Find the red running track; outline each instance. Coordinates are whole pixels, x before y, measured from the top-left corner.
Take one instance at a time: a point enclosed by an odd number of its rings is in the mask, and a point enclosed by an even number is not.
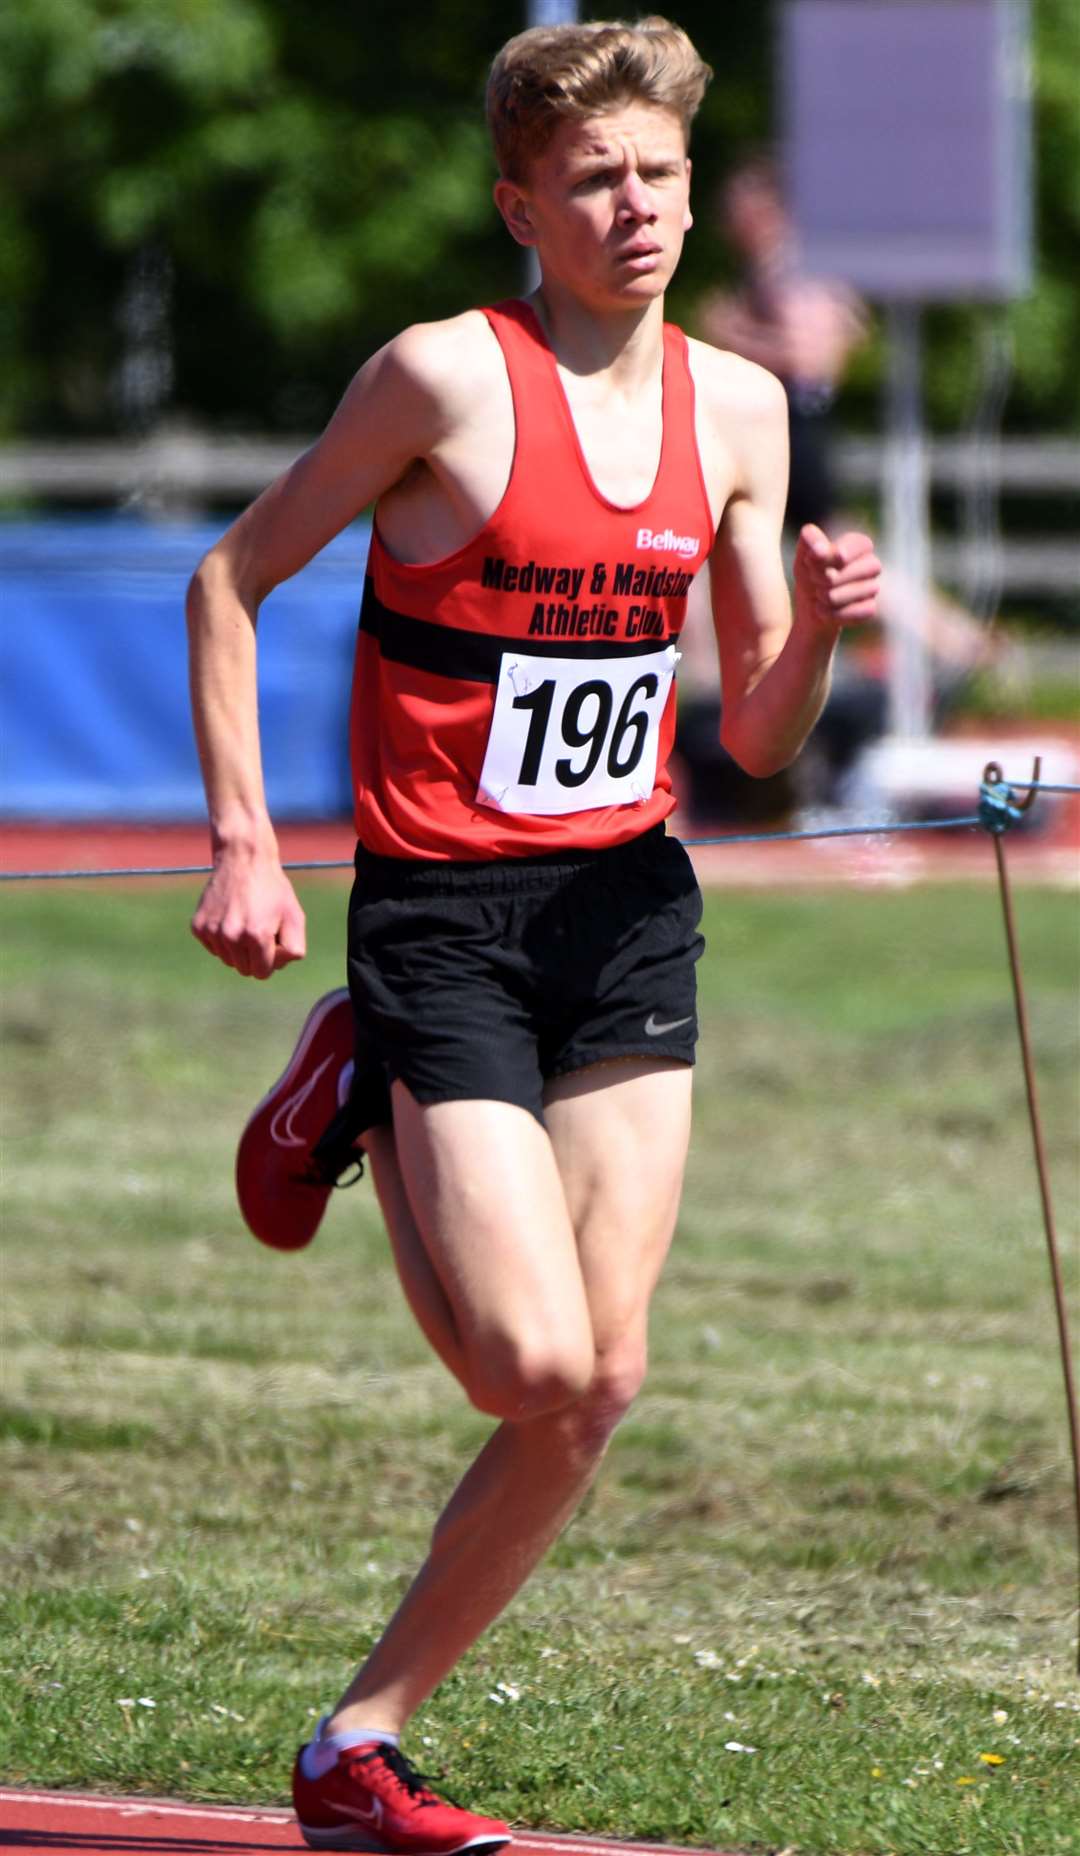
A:
[[[836,840],[703,846],[691,852],[701,884],[733,887],[904,887],[927,881],[996,881],[996,865],[988,833],[976,827],[959,831],[898,834],[887,839],[874,836]],[[0,828],[0,872],[139,868],[206,865],[209,848],[205,825],[146,827],[109,823],[83,826],[11,823]],[[1080,799],[1048,800],[1039,831],[1013,833],[1008,840],[1010,869],[1016,881],[1075,886],[1080,879]],[[283,860],[351,860],[356,841],[347,823],[288,824],[280,825],[277,835]],[[678,835],[691,838],[713,834],[676,817],[672,826]],[[192,898],[199,892],[200,878],[181,879]],[[333,879],[345,886],[347,871]]]
[[[183,1804],[157,1800],[0,1788],[0,1849],[42,1850],[53,1856],[228,1856],[228,1852],[265,1852],[304,1849],[294,1817],[286,1810]],[[646,1843],[625,1844],[593,1837],[516,1831],[511,1848],[515,1856],[632,1856],[673,1856],[670,1846]],[[705,1856],[736,1856],[733,1852],[711,1852]]]

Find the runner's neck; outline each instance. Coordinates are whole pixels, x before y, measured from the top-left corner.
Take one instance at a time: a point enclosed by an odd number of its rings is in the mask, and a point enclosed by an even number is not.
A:
[[[547,278],[528,300],[562,371],[582,377],[606,375],[614,387],[627,396],[655,383],[663,364],[663,297],[632,309],[601,313],[590,308]]]

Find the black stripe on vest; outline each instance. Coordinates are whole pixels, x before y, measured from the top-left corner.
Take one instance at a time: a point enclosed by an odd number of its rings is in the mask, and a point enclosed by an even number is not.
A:
[[[420,619],[389,609],[377,597],[371,577],[366,578],[358,628],[377,640],[382,658],[440,676],[495,685],[498,681],[502,656],[509,651],[537,657],[598,659],[631,658],[660,651],[675,639],[652,637],[638,641],[613,641],[606,638],[524,637],[484,634]]]

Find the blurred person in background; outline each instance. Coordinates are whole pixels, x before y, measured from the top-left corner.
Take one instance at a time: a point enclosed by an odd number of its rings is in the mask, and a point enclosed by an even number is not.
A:
[[[782,382],[787,401],[790,460],[785,526],[794,535],[808,522],[825,529],[849,520],[839,509],[831,461],[832,413],[850,358],[869,335],[868,310],[856,293],[839,280],[811,276],[800,263],[798,242],[774,159],[761,153],[742,161],[722,183],[717,195],[719,224],[740,259],[742,277],[735,289],[710,292],[699,302],[697,324],[707,341],[764,366]],[[862,631],[838,654],[827,703],[799,761],[767,782],[750,781],[719,742],[722,696],[706,586],[692,591],[684,648],[686,662],[679,722],[679,752],[688,809],[701,822],[782,820],[790,811],[844,803],[859,754],[885,733],[889,723],[889,649],[880,631]],[[958,601],[931,587],[920,618],[932,674],[936,716],[940,719],[971,676],[995,654],[996,640]],[[902,572],[902,564],[889,563],[882,590],[883,613]]]
[[[831,412],[848,360],[869,332],[866,309],[855,293],[838,282],[809,276],[800,264],[795,230],[785,202],[776,163],[765,153],[742,160],[717,189],[717,217],[724,237],[740,258],[741,278],[733,290],[712,290],[699,303],[695,324],[707,342],[757,363],[781,380],[787,400],[790,472],[784,525],[793,533],[809,522],[827,530],[838,515],[830,456]],[[861,745],[883,732],[887,702],[884,681],[840,665],[811,749],[796,770],[785,770],[764,783],[749,780],[720,743],[720,690],[707,587],[702,581],[692,594],[684,648],[686,664],[679,718],[679,752],[684,798],[693,817],[703,822],[763,822],[784,817],[794,807],[830,795]]]
[[[868,334],[867,311],[856,294],[841,283],[808,275],[801,266],[796,237],[773,160],[759,155],[739,165],[722,185],[719,197],[721,227],[743,265],[742,281],[733,292],[713,291],[699,303],[697,324],[706,341],[758,363],[781,380],[787,397],[790,461],[786,524],[797,532],[807,521],[826,528],[838,513],[829,456],[830,414],[849,359]]]

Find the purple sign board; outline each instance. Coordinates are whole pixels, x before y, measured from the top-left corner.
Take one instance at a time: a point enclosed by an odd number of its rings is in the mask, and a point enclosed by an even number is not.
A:
[[[1030,283],[1030,109],[1025,0],[784,0],[779,19],[786,183],[806,269],[846,280],[868,296],[893,301],[1000,299],[1022,294]]]

